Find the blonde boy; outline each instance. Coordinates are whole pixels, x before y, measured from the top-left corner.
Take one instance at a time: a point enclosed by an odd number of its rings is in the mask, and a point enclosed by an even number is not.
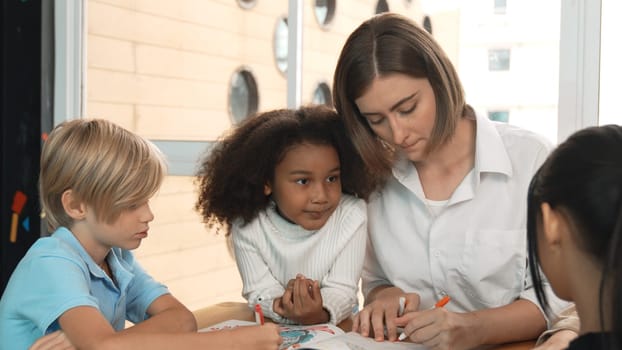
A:
[[[40,197],[52,236],[39,239],[26,254],[15,270],[0,301],[0,349],[25,349],[31,346],[47,348],[38,338],[62,330],[68,342],[77,348],[135,349],[140,347],[155,349],[179,346],[190,348],[211,345],[232,345],[226,334],[197,334],[193,314],[141,268],[131,253],[148,236],[149,224],[154,217],[149,206],[149,200],[159,188],[166,173],[166,165],[160,152],[148,141],[108,121],[80,119],[63,123],[53,130],[43,148],[41,159]],[[275,328],[273,337],[276,348],[279,333]],[[136,325],[124,330],[126,319]]]

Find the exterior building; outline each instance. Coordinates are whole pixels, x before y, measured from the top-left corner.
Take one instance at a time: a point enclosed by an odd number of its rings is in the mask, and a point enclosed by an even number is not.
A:
[[[557,116],[559,73],[559,53],[561,0],[544,2],[535,0],[517,1],[497,1],[474,1],[460,4],[460,27],[459,70],[464,83],[468,101],[481,113],[486,114],[492,119],[503,121],[532,130],[545,136],[555,143],[557,139]]]

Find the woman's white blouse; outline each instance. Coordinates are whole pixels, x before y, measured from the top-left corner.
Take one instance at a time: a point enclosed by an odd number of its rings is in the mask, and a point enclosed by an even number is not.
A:
[[[427,205],[417,171],[412,162],[404,158],[398,160],[393,170],[393,175],[383,189],[372,198],[368,206],[369,239],[363,274],[363,291],[365,295],[378,285],[394,285],[407,292],[417,292],[421,298],[420,309],[429,308],[447,293],[452,299],[446,308],[457,313],[506,305],[519,298],[530,300],[538,306],[527,265],[526,212],[528,186],[532,176],[550,153],[552,146],[544,138],[533,133],[507,124],[497,123],[477,117],[475,167],[463,180],[443,208],[431,208]],[[546,285],[552,310],[556,311],[566,304],[554,297]]]

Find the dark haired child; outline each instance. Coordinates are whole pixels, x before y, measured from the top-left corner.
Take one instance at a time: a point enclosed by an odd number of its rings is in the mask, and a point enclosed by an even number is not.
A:
[[[203,162],[199,175],[200,195],[196,206],[208,225],[223,224],[233,243],[237,263],[243,282],[243,294],[251,308],[260,303],[267,317],[279,323],[315,324],[328,322],[336,324],[350,316],[357,303],[357,291],[366,245],[366,206],[364,200],[374,188],[373,181],[345,134],[344,126],[335,111],[326,107],[316,106],[292,110],[280,109],[257,115],[246,120],[221,141]]]
[[[580,322],[579,337],[570,343],[568,350],[589,349],[620,349],[622,345],[622,127],[617,125],[586,128],[576,132],[554,150],[534,176],[529,189],[527,225],[530,267],[538,300],[546,309],[549,305],[542,286],[542,278],[539,266],[558,297],[575,302]]]

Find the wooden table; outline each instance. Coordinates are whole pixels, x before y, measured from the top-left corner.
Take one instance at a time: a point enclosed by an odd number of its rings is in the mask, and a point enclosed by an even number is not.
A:
[[[194,311],[194,314],[197,321],[197,325],[199,329],[231,319],[250,321],[254,321],[254,315],[246,303],[236,302],[224,302]],[[525,341],[521,342],[511,343],[489,348],[492,350],[523,350],[532,349],[536,341]],[[347,331],[351,329],[352,325],[351,319],[348,319],[341,322],[338,326]]]

